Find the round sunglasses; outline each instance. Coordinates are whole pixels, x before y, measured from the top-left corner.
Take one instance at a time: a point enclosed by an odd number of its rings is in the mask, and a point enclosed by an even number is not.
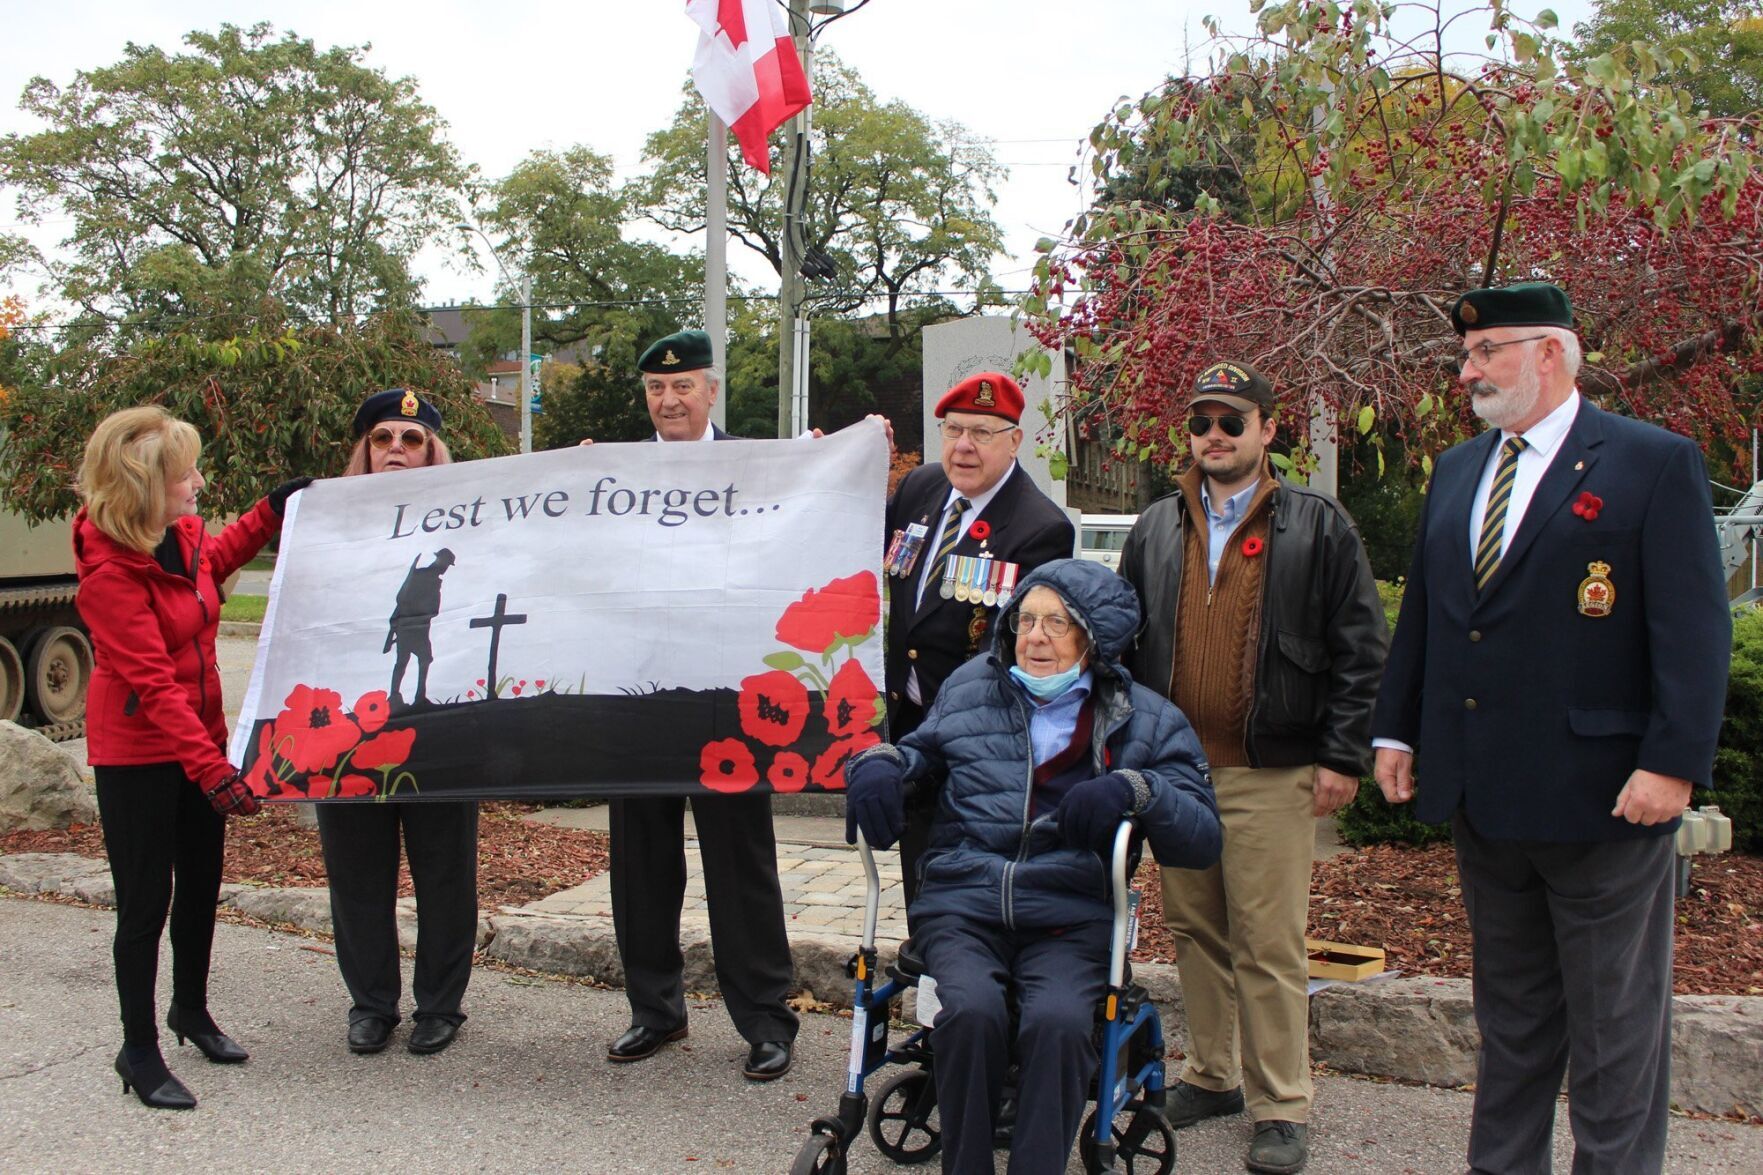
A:
[[[412,450],[424,447],[428,435],[421,430],[412,428],[398,432],[388,429],[376,429],[370,433],[368,439],[373,448],[382,450],[389,449],[396,440],[401,440],[404,448]]]

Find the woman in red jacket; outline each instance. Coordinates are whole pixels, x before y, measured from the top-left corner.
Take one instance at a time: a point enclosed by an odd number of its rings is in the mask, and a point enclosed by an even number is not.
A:
[[[92,636],[96,662],[87,701],[88,747],[117,904],[114,960],[125,1035],[114,1069],[144,1104],[185,1110],[197,1104],[187,1088],[169,1073],[159,1049],[155,1019],[158,943],[169,913],[173,956],[173,1001],[166,1021],[181,1043],[188,1037],[212,1062],[239,1063],[248,1054],[217,1027],[207,1011],[207,981],[223,854],[224,814],[256,812],[258,804],[224,754],[227,735],[215,649],[221,582],[251,558],[277,530],[287,497],[311,479],[287,482],[216,537],[208,534],[196,511],[204,481],[196,466],[201,442],[194,428],[154,406],[122,410],[103,420],[88,442],[78,481],[85,504],[75,520],[73,539],[80,583],[76,605]]]

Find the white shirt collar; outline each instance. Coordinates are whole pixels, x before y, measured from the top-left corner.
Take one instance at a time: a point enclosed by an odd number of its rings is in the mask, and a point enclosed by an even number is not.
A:
[[[1001,478],[989,489],[977,495],[964,495],[951,485],[943,507],[944,514],[957,497],[967,496],[970,503],[969,519],[978,519],[988,504],[1017,471],[1017,464],[1014,459]]]
[[[1564,440],[1576,417],[1581,398],[1575,387],[1564,401],[1541,420],[1522,434],[1529,451],[1546,462]],[[1515,434],[1502,429],[1501,434],[1502,443]]]

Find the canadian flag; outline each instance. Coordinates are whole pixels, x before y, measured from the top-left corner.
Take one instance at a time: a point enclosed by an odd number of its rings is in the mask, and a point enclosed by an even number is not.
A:
[[[768,135],[813,100],[782,8],[773,0],[686,0],[687,14],[702,30],[693,66],[694,83],[710,109],[731,128],[749,165],[769,175]]]

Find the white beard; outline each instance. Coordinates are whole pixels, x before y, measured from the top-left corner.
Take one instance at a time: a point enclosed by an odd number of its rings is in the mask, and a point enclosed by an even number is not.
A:
[[[1540,378],[1534,354],[1527,354],[1512,385],[1504,388],[1485,380],[1478,380],[1469,387],[1474,413],[1493,427],[1506,430],[1515,424],[1528,418],[1536,406],[1541,391]]]

